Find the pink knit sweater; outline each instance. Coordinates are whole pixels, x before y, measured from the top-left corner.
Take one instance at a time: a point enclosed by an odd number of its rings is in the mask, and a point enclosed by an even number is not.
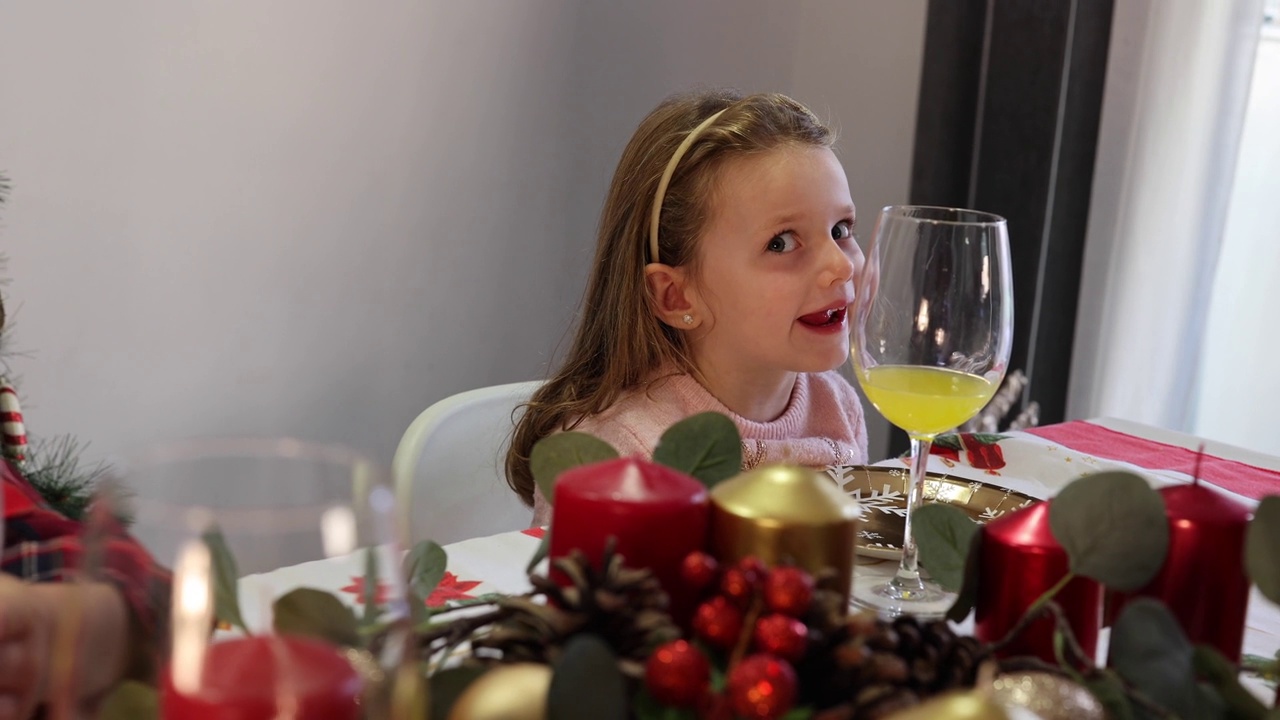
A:
[[[789,403],[781,416],[769,422],[756,422],[732,413],[689,374],[667,375],[625,393],[609,409],[585,419],[574,429],[601,438],[617,449],[620,455],[650,458],[662,433],[679,420],[704,411],[718,411],[734,420],[743,439],[743,469],[749,469],[761,464],[779,462],[815,467],[867,463],[867,438],[861,402],[849,383],[836,370],[820,373],[798,375]],[[535,491],[534,525],[548,525],[551,508],[539,492]]]

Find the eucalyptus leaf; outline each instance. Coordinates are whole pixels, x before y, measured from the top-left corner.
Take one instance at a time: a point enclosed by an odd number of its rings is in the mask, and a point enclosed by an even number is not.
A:
[[[434,592],[444,578],[448,560],[446,551],[436,542],[427,540],[417,543],[407,555],[404,561],[404,572],[408,580],[410,589],[419,597],[426,598]]]
[[[977,600],[979,584],[981,579],[981,555],[984,534],[980,531],[972,534],[964,567],[964,577],[956,599],[946,613],[947,619],[957,623],[963,622],[974,608]]]
[[[1123,472],[1104,472],[1080,478],[1068,485],[1050,502],[1049,520],[1052,533],[1069,555],[1071,572],[1094,579],[1111,589],[1129,591],[1140,589],[1151,581],[1163,566],[1169,542],[1169,528],[1162,497],[1137,475]]]
[[[1230,720],[1264,720],[1268,709],[1250,692],[1243,687],[1239,681],[1239,670],[1229,660],[1213,647],[1205,645],[1196,645],[1193,650],[1193,669],[1197,676],[1203,679],[1214,688],[1225,703],[1228,711],[1227,716]]]
[[[339,646],[356,647],[361,643],[356,619],[351,609],[330,593],[317,589],[304,587],[295,589],[278,598],[273,604],[273,629],[281,635],[299,635],[323,640]]]
[[[538,547],[526,566],[526,574],[531,574],[539,563],[549,555],[549,551],[551,540],[551,534],[549,526],[544,532]]]
[[[460,666],[437,671],[429,677],[429,720],[447,720],[451,709],[458,699],[470,684],[483,675],[486,669],[481,667]]]
[[[1105,669],[1086,679],[1084,685],[1097,700],[1103,705],[1110,720],[1134,720],[1134,712],[1129,700],[1122,682],[1113,671]]]
[[[957,507],[943,503],[931,503],[917,508],[912,517],[913,535],[919,549],[919,562],[928,572],[931,578],[947,591],[958,592],[963,585],[967,561],[973,537],[978,534],[979,526]]]
[[[578,633],[565,644],[562,654],[553,665],[553,674],[548,693],[547,720],[626,720],[629,706],[624,679],[617,666],[617,658],[606,642],[596,635],[588,633]]]
[[[239,574],[236,562],[219,528],[214,526],[203,533],[202,539],[210,553],[214,578],[214,599],[215,615],[218,619],[242,630],[246,633],[250,632],[243,619],[239,604],[238,589]]]
[[[378,600],[378,588],[379,584],[376,555],[373,548],[367,548],[365,552],[364,565],[364,577],[361,588],[361,595],[363,603],[363,611],[362,622],[367,625],[373,624],[378,619],[380,612]]]
[[[1224,704],[1218,695],[1196,681],[1193,660],[1194,650],[1176,620],[1162,603],[1151,598],[1139,597],[1128,603],[1113,626],[1110,642],[1110,664],[1122,678],[1153,701],[1182,718],[1213,720],[1225,717]]]
[[[709,488],[740,473],[742,468],[742,455],[741,436],[735,424],[725,415],[715,412],[704,412],[687,418],[674,424],[661,436],[653,455],[654,461],[680,471],[699,480]]]
[[[530,469],[535,481],[547,503],[553,502],[555,482],[564,471],[583,465],[618,458],[618,452],[606,442],[586,433],[571,431],[552,434],[539,440],[533,447],[530,458]]]
[[[1246,544],[1246,566],[1248,574],[1263,595],[1273,603],[1280,604],[1280,561],[1277,557],[1280,553],[1280,496],[1267,496],[1261,500],[1247,529]]]
[[[119,684],[107,695],[96,716],[100,720],[155,720],[159,717],[158,696],[156,689],[138,681],[124,681]]]

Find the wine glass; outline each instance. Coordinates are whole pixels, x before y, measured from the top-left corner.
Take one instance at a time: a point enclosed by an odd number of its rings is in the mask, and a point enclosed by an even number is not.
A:
[[[912,515],[920,503],[933,438],[970,420],[986,405],[1002,382],[1010,353],[1013,313],[1008,236],[1005,218],[974,210],[921,206],[888,206],[881,211],[857,285],[851,347],[854,372],[867,398],[887,420],[907,433],[911,441],[910,474],[901,562],[895,576],[889,581],[854,590],[854,603],[888,615],[943,616],[955,597],[919,575],[917,547],[912,532]]]
[[[171,607],[157,652],[163,717],[197,717],[279,712],[307,714],[306,708],[330,708],[325,717],[358,718],[379,675],[369,673],[381,658],[297,635],[296,622],[322,610],[332,619],[333,608],[297,593],[302,587],[322,590],[351,608],[360,625],[405,628],[411,618],[401,563],[406,537],[387,476],[371,461],[350,449],[283,438],[209,438],[159,445],[121,463],[119,472],[105,483],[95,503],[97,516],[113,504],[133,518],[132,535],[173,572]]]

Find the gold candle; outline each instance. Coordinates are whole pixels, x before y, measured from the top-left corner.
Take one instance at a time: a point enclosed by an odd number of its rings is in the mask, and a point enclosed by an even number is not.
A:
[[[861,513],[857,502],[817,471],[793,466],[769,465],[746,472],[715,486],[710,492],[711,504],[710,534],[712,554],[724,563],[733,562],[754,555],[768,565],[790,563],[814,573],[830,568],[836,573],[834,590],[844,593],[847,602],[852,580],[857,521]]]

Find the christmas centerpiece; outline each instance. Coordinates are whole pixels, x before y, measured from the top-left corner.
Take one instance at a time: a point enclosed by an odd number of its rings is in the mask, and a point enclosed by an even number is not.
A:
[[[976,636],[959,635],[952,623],[849,613],[848,596],[857,508],[824,474],[780,466],[739,474],[740,440],[729,419],[708,413],[671,427],[651,461],[622,458],[594,437],[563,432],[534,448],[534,476],[556,505],[554,520],[529,568],[529,593],[482,597],[431,608],[422,603],[443,581],[448,558],[441,546],[424,542],[407,554],[402,570],[413,610],[407,621],[384,612],[372,561],[360,586],[364,609],[359,615],[330,594],[301,587],[275,600],[274,631],[337,647],[361,680],[353,691],[362,717],[485,720],[504,718],[774,719],[937,718],[1263,718],[1277,716],[1238,682],[1238,634],[1185,619],[1164,588],[1196,554],[1173,540],[1187,524],[1186,509],[1133,475],[1109,473],[1082,478],[1057,496],[980,527],[960,509],[940,503],[923,506],[915,529],[924,568],[943,586],[959,592],[952,619],[977,611]],[[1270,548],[1280,547],[1280,498],[1265,498],[1237,544],[1247,576],[1274,602],[1280,599],[1280,573]],[[234,587],[236,570],[223,542],[210,541],[219,587]],[[1113,616],[1108,663],[1094,662],[1105,595]],[[1243,625],[1233,593],[1222,593],[1208,611]],[[1206,532],[1241,521],[1234,507],[1198,520]],[[235,592],[216,596],[218,617],[236,617]],[[299,718],[340,717],[316,712]],[[130,687],[134,700],[148,691]]]

